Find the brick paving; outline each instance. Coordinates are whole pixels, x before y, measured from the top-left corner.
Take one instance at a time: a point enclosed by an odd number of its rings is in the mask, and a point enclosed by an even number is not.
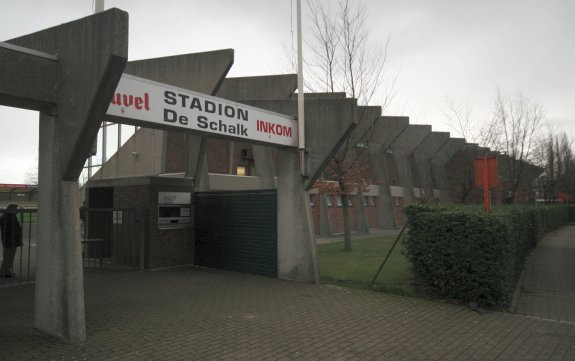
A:
[[[251,275],[199,268],[181,268],[141,273],[118,271],[89,270],[85,272],[85,292],[88,340],[80,345],[68,345],[33,330],[33,285],[0,288],[0,360],[551,360],[575,360],[575,324],[541,319],[508,313],[494,312],[482,315],[463,307],[444,303],[367,291],[298,283]]]
[[[546,236],[531,254],[529,258],[514,300],[514,312],[524,315],[575,323],[575,225],[568,225]]]

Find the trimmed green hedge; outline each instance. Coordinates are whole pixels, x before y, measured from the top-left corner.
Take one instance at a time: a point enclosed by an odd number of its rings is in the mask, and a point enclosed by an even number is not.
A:
[[[570,208],[563,206],[507,206],[495,208],[491,214],[486,214],[480,206],[447,206],[413,205],[406,208],[409,225],[409,230],[406,245],[407,255],[411,262],[417,288],[428,296],[465,302],[475,302],[485,307],[504,306],[509,304],[517,282],[523,269],[526,258],[544,234],[561,226],[568,222],[570,217]]]

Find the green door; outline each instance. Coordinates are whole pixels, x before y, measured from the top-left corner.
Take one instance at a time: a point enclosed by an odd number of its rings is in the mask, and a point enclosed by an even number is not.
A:
[[[277,277],[277,198],[275,189],[261,191],[245,191],[201,192],[195,194],[195,264],[202,266]]]

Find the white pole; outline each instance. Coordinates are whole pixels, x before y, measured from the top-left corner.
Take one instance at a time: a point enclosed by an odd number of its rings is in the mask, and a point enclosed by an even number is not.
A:
[[[301,8],[301,0],[297,0],[297,31],[298,53],[298,124],[299,151],[300,153],[300,168],[302,177],[307,175],[305,164],[305,130],[304,107],[304,94],[303,71],[302,33]]]
[[[105,3],[104,5],[105,0],[95,0],[95,13],[103,12],[104,11]]]

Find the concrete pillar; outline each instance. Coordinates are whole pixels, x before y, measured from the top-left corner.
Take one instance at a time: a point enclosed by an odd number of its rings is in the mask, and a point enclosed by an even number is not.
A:
[[[397,138],[393,143],[389,149],[393,154],[393,158],[398,169],[400,186],[404,187],[404,204],[408,205],[413,203],[415,199],[413,181],[412,168],[409,159],[413,152],[419,145],[431,132],[431,126],[427,125],[409,125]]]
[[[60,153],[61,143],[67,141],[59,136],[56,117],[40,114],[39,172],[39,182],[38,233],[42,237],[37,241],[35,296],[35,328],[57,337],[76,343],[85,340],[85,319],[80,228],[79,219],[78,183],[74,181],[62,181],[60,175],[63,169]]]
[[[378,214],[380,228],[385,229],[392,229],[396,228],[396,223],[395,223],[392,199],[389,186],[387,170],[383,156],[382,145],[375,143],[369,143],[369,149],[372,166],[372,170],[374,173],[377,181],[382,181],[384,184],[379,189],[379,216]]]
[[[357,233],[368,234],[370,233],[369,224],[366,211],[363,200],[363,196],[361,192],[357,192],[359,193],[355,196],[355,204],[357,212]]]
[[[414,186],[420,189],[423,198],[429,200],[434,199],[434,187],[432,168],[432,160],[434,156],[438,151],[449,139],[449,132],[432,132],[414,151],[410,159],[412,166],[413,171],[412,174],[414,177],[413,182]]]
[[[393,229],[397,227],[395,219],[393,201],[391,196],[389,176],[385,159],[385,153],[401,133],[406,129],[409,124],[409,117],[390,117],[384,116],[379,119],[375,126],[373,134],[368,144],[371,161],[372,169],[377,182],[384,183],[379,188],[379,224],[381,229]]]
[[[333,236],[333,231],[331,227],[329,216],[329,208],[327,199],[328,195],[326,194],[318,193],[320,210],[319,221],[319,234],[322,236]]]
[[[275,176],[276,172],[273,160],[272,153],[272,148],[267,146],[253,145],[253,152],[255,164],[256,171],[258,176],[260,177],[261,185],[260,184],[261,189],[271,189],[275,188]]]
[[[304,179],[300,176],[299,154],[292,151],[278,150],[278,177],[277,200],[278,238],[277,242],[278,264],[278,278],[306,282],[319,282],[318,271],[316,257],[315,239],[308,194],[304,186]]]

